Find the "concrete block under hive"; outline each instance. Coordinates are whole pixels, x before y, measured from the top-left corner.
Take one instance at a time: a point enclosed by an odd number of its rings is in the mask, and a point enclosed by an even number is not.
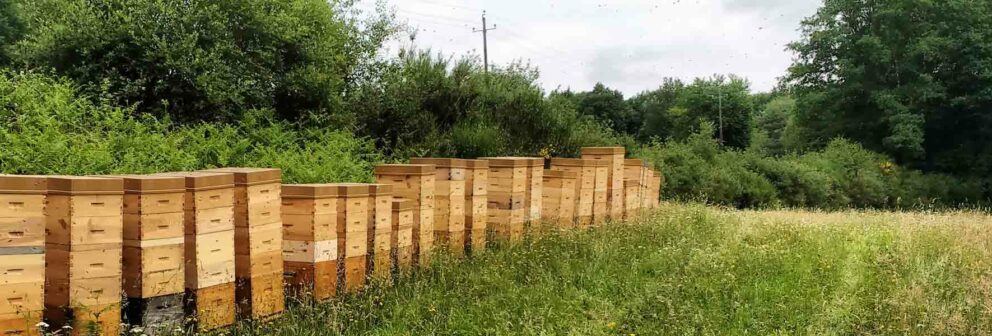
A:
[[[45,317],[55,329],[66,325],[73,326],[73,334],[81,334],[94,329],[104,334],[113,335],[119,333],[121,317],[120,295],[122,290],[123,204],[124,187],[123,180],[117,178],[53,176],[47,178],[48,193],[46,213],[45,285]]]
[[[207,172],[177,172],[171,173],[154,174],[158,176],[177,176],[185,179],[184,213],[185,287],[184,310],[193,328],[198,331],[207,331],[234,324],[236,312],[235,287],[235,244],[234,185],[235,179],[233,173]]]
[[[294,184],[282,186],[283,253],[285,271],[291,291],[300,299],[310,295],[318,301],[325,301],[335,295],[337,286],[338,250],[337,230],[339,190],[338,185],[326,184]]]
[[[284,271],[283,246],[283,229],[281,213],[281,170],[272,168],[219,168],[203,171],[217,173],[229,173],[234,175],[234,205],[236,301],[238,305],[238,317],[243,318],[265,318],[282,312],[285,305],[281,279]],[[276,277],[281,281],[275,282]]]
[[[607,210],[608,217],[619,219],[623,216],[624,208],[623,203],[624,181],[624,163],[625,149],[622,147],[583,147],[581,151],[583,159],[601,160],[607,162],[607,183],[606,187],[607,193]]]
[[[575,201],[576,181],[579,174],[572,172],[557,170],[545,170],[543,177],[543,206],[542,213],[544,222],[550,225],[554,225],[554,229],[569,229],[574,227],[576,199]]]
[[[37,329],[35,324],[41,321],[44,304],[45,258],[45,236],[47,193],[47,178],[43,176],[21,176],[0,174],[0,233],[3,237],[0,242],[0,294],[0,335],[35,335]]]
[[[393,185],[393,196],[408,199],[414,203],[413,214],[414,221],[413,228],[413,254],[415,263],[425,265],[429,262],[434,240],[433,231],[435,199],[436,166],[429,164],[391,164],[389,165],[380,165],[375,168],[376,179],[377,183]]]

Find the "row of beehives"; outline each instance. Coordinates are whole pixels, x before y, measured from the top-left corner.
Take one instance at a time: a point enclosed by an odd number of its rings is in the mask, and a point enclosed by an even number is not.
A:
[[[285,307],[284,290],[297,297],[311,297],[319,301],[332,297],[339,288],[350,292],[362,288],[368,279],[389,279],[392,275],[428,263],[435,245],[457,255],[485,248],[487,238],[513,241],[522,238],[528,222],[534,230],[586,227],[610,218],[629,217],[658,204],[661,178],[638,160],[625,160],[622,148],[584,148],[583,159],[552,159],[548,171],[542,158],[414,159],[410,165],[382,165],[376,168],[376,184],[345,183],[292,185],[282,183],[279,169],[231,168],[193,172],[89,177],[0,175],[0,235],[0,324],[0,334],[36,334],[38,322],[44,320],[53,331],[71,325],[71,333],[117,335],[123,325],[141,326],[148,335],[164,330],[202,331],[230,325],[238,318],[264,319],[278,315]]]

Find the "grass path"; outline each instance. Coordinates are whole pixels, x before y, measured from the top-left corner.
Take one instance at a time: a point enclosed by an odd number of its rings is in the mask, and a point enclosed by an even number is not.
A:
[[[941,214],[864,212],[821,213],[792,211],[728,211],[694,205],[664,204],[656,216],[632,223],[612,225],[584,232],[552,235],[515,246],[505,246],[466,261],[441,260],[433,267],[390,286],[375,286],[364,293],[316,307],[298,307],[281,319],[262,324],[244,324],[226,334],[285,335],[591,335],[730,334],[984,334],[992,331],[992,265],[990,257],[992,218],[976,213]]]

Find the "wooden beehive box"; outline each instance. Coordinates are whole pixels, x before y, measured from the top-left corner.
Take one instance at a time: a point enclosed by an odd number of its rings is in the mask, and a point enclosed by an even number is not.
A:
[[[392,185],[384,184],[371,184],[369,196],[369,217],[367,236],[370,256],[369,273],[374,277],[381,280],[390,278],[392,266],[391,242],[392,238]]]
[[[154,333],[154,326],[172,325],[177,326],[183,324],[182,300],[185,288],[184,283],[185,272],[184,253],[184,216],[185,180],[181,177],[174,177],[143,175],[124,175],[111,177],[122,179],[124,188],[123,219],[123,289],[128,301],[124,308],[125,323],[148,327]],[[174,302],[177,304],[167,305],[160,302]],[[150,306],[149,302],[159,302]]]
[[[466,227],[466,209],[467,181],[472,180],[475,176],[469,176],[468,160],[448,158],[413,158],[410,163],[417,164],[430,164],[435,165],[435,193],[434,222],[433,229],[437,244],[447,247],[449,251],[458,256],[464,254],[465,244],[464,239]]]
[[[543,206],[542,213],[544,214],[543,220],[548,224],[552,224],[558,229],[567,229],[574,226],[575,218],[575,211],[576,202],[575,197],[577,173],[557,170],[545,170],[543,177]]]
[[[338,186],[326,184],[295,184],[282,186],[283,254],[288,282],[292,293],[299,298],[305,298],[308,294],[318,301],[330,299],[336,293],[338,260],[337,222],[339,191]]]
[[[601,160],[593,160],[595,172],[595,178],[593,198],[593,221],[595,224],[599,224],[610,218],[609,195],[609,190],[607,187],[609,169],[608,162]]]
[[[230,173],[234,175],[234,198],[236,301],[238,305],[238,316],[242,318],[265,318],[280,313],[284,308],[283,288],[281,280],[284,269],[283,248],[283,229],[281,213],[281,170],[273,168],[220,168],[203,171],[217,173]]]
[[[45,258],[46,269],[44,273],[46,287],[44,299],[47,319],[56,327],[71,325],[76,331],[89,324],[96,324],[100,331],[107,334],[117,334],[120,324],[120,296],[122,289],[123,203],[124,188],[122,179],[116,178],[53,176],[47,178],[48,197],[46,227],[47,232]],[[118,313],[114,318],[102,318],[86,313],[95,310],[110,310]]]
[[[36,334],[35,324],[40,321],[44,304],[45,261],[45,237],[47,194],[47,178],[43,176],[0,175],[0,253],[0,301],[0,334],[8,335],[27,335]]]
[[[625,180],[625,208],[624,219],[632,219],[638,217],[641,201],[641,196],[639,195],[640,181],[636,180]]]
[[[575,201],[574,214],[576,218],[576,226],[581,227],[587,227],[592,223],[596,177],[596,165],[600,164],[593,160],[558,158],[551,159],[551,166],[552,170],[558,170],[568,172],[576,173],[575,188],[573,196]]]
[[[480,251],[485,248],[488,207],[488,189],[489,165],[487,160],[466,160],[467,171],[466,175],[465,224],[466,244],[469,251],[475,250]]]
[[[171,173],[153,174],[157,176],[177,176],[185,179],[184,213],[185,286],[186,290],[184,304],[187,317],[192,320],[194,329],[201,331],[211,330],[234,324],[236,314],[235,285],[234,175],[230,173],[204,172],[177,172]]]
[[[413,230],[414,220],[413,216],[415,205],[411,200],[400,198],[394,198],[392,202],[392,228],[391,245],[398,270],[402,273],[406,273],[412,270],[413,264],[413,247],[414,241]]]
[[[661,174],[656,172],[652,174],[652,179],[650,185],[651,193],[650,191],[651,201],[650,199],[651,208],[656,208],[660,203],[660,198],[661,186],[663,182]]]
[[[391,165],[378,165],[375,170],[377,183],[393,185],[394,196],[411,200],[414,204],[413,215],[414,219],[413,230],[414,241],[413,252],[415,262],[426,264],[429,260],[430,253],[433,246],[433,231],[435,198],[436,166],[429,164],[395,164]]]
[[[368,239],[370,204],[369,200],[371,189],[370,184],[350,183],[337,183],[339,196],[337,206],[337,222],[338,254],[341,258],[339,269],[339,278],[343,284],[343,290],[351,292],[359,290],[364,287],[366,280],[368,257],[370,247]]]
[[[618,219],[622,217],[624,210],[623,202],[624,182],[624,164],[625,149],[622,147],[585,147],[581,149],[583,159],[603,160],[607,162],[607,212],[609,217]]]
[[[527,177],[531,161],[526,159],[506,158],[482,158],[489,162],[489,173],[488,180],[489,186],[487,196],[488,205],[487,214],[487,229],[491,231],[494,237],[501,240],[516,241],[522,238],[524,224],[529,213],[529,207],[527,191],[528,185]]]

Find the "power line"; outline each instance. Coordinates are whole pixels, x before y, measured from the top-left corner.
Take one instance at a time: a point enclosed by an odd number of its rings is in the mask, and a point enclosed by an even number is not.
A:
[[[488,48],[487,35],[488,31],[497,29],[495,23],[490,29],[487,25],[486,20],[486,14],[483,10],[482,17],[482,29],[477,29],[473,28],[473,32],[481,32],[483,36],[483,43],[484,47],[483,51],[484,55],[484,72],[487,73],[489,69],[488,64]]]

